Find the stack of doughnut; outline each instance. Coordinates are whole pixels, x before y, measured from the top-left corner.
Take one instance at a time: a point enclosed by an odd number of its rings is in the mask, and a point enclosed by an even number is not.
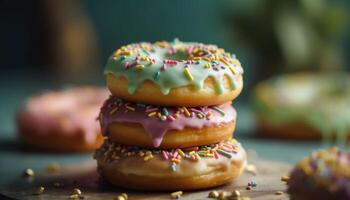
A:
[[[32,149],[56,152],[92,152],[103,143],[103,137],[98,123],[95,119],[98,117],[100,106],[109,94],[108,90],[92,86],[83,86],[79,87],[72,87],[57,91],[49,91],[29,98],[18,111],[17,116],[17,127],[20,141],[24,146]]]
[[[290,177],[288,184],[288,191],[292,199],[304,200],[309,199],[331,200],[350,199],[350,153],[333,147],[327,150],[321,150],[313,152],[309,157],[302,159],[292,171]]]
[[[190,43],[174,40],[173,42],[137,43],[124,46],[114,52],[108,61],[105,71],[107,78],[107,84],[111,94],[102,107],[99,117],[102,131],[106,139],[103,145],[97,150],[94,156],[98,164],[98,171],[104,179],[116,186],[130,189],[159,191],[170,190],[184,190],[208,188],[226,183],[239,175],[246,164],[246,154],[244,149],[232,136],[236,123],[236,111],[231,105],[232,101],[240,94],[243,86],[242,76],[243,72],[239,61],[232,55],[214,45],[208,45],[200,43]]]

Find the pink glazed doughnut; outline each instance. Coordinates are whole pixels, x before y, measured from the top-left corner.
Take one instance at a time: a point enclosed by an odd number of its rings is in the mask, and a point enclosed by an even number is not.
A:
[[[42,150],[58,152],[86,152],[93,151],[102,144],[103,138],[97,119],[100,107],[109,94],[107,90],[95,87],[90,87],[86,86],[84,87],[71,88],[60,91],[50,91],[37,96],[30,97],[24,105],[20,109],[17,115],[17,127],[20,141],[26,146],[32,148]]]
[[[231,106],[231,102],[215,106],[183,107],[172,107],[148,105],[144,104],[127,102],[112,95],[104,104],[100,113],[100,121],[103,134],[111,140],[121,144],[150,148],[154,147],[163,149],[178,148],[211,144],[226,140],[232,137],[236,122],[236,110]]]

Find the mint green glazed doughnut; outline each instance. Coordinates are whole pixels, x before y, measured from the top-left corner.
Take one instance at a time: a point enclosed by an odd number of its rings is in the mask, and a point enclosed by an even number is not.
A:
[[[243,82],[242,78],[243,70],[240,63],[235,56],[214,45],[208,45],[200,43],[190,42],[182,42],[175,39],[172,43],[164,41],[152,43],[142,42],[123,46],[114,52],[109,58],[105,69],[105,73],[107,77],[107,85],[113,96],[116,96],[129,101],[159,105],[176,106],[197,106],[216,105],[231,101],[239,95],[243,86]]]

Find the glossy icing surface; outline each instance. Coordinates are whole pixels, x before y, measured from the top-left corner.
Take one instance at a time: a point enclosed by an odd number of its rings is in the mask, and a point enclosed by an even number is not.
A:
[[[167,130],[182,130],[186,127],[199,129],[203,127],[219,125],[223,123],[233,122],[236,118],[236,112],[230,103],[217,106],[194,107],[190,108],[182,107],[164,107],[149,105],[126,102],[116,97],[111,96],[104,104],[100,113],[100,121],[103,134],[108,136],[108,125],[114,122],[121,122],[136,123],[142,125],[146,132],[148,133],[152,140],[154,147],[159,147],[162,141],[164,134],[166,134]]]
[[[326,193],[327,196],[332,197],[338,197],[338,199],[350,199],[350,153],[345,151],[339,150],[336,148],[332,148],[328,150],[320,150],[312,153],[312,155],[300,161],[294,169],[291,174],[289,185],[289,191],[302,190],[319,190]]]
[[[224,76],[228,77],[231,86],[230,90],[235,90],[237,87],[237,78],[243,74],[243,70],[238,60],[232,55],[214,45],[208,45],[200,43],[188,42],[183,42],[176,40],[172,42],[164,42],[148,43],[144,42],[127,45],[115,51],[109,59],[105,68],[105,74],[112,74],[117,77],[125,77],[128,81],[128,91],[131,95],[136,92],[139,84],[147,80],[154,82],[160,87],[161,92],[165,95],[169,94],[171,89],[191,85],[199,90],[203,88],[204,82],[208,77],[212,77],[216,83],[216,90],[218,94],[222,94],[224,90],[222,82]]]
[[[266,121],[276,125],[291,121],[301,120],[320,131],[324,139],[329,138],[332,134],[336,134],[336,139],[341,143],[345,142],[350,129],[350,108],[349,104],[350,100],[350,77],[346,74],[337,73],[333,74],[306,74],[295,74],[280,76],[261,83],[258,85],[255,96],[255,107],[258,115]]]

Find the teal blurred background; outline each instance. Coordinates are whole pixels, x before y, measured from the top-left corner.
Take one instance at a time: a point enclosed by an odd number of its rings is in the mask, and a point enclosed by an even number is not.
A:
[[[1,47],[0,51],[1,81],[0,91],[3,98],[0,108],[5,114],[0,116],[1,123],[5,125],[5,132],[13,132],[13,114],[25,97],[46,89],[58,88],[72,84],[95,84],[104,85],[103,68],[108,56],[117,48],[124,44],[142,41],[171,40],[175,38],[185,41],[196,41],[215,44],[237,55],[245,70],[245,88],[237,103],[246,102],[252,87],[259,81],[283,72],[310,70],[328,70],[349,69],[350,57],[349,11],[350,3],[344,0],[327,1],[323,0],[249,0],[243,1],[215,0],[192,0],[164,1],[160,0],[146,1],[106,1],[102,3],[90,0],[82,1],[47,1],[43,0],[33,1],[4,1],[0,3],[0,19],[1,23],[0,40]],[[11,106],[5,102],[10,100]]]
[[[0,64],[1,68],[0,79],[0,138],[1,154],[14,163],[26,157],[21,151],[17,152],[16,133],[14,119],[16,111],[22,102],[28,97],[43,90],[60,88],[73,84],[93,84],[104,85],[103,68],[108,56],[117,48],[125,44],[142,41],[171,40],[175,38],[185,41],[195,41],[215,44],[237,55],[245,70],[245,88],[236,105],[239,114],[237,136],[246,147],[255,149],[264,158],[280,160],[292,163],[313,149],[322,146],[317,142],[293,142],[257,139],[249,136],[254,126],[254,120],[250,112],[248,101],[251,89],[259,81],[280,73],[307,70],[349,70],[350,62],[350,51],[349,18],[350,2],[343,0],[243,0],[239,1],[221,0],[182,0],[172,1],[156,0],[150,1],[134,0],[122,1],[110,0],[106,1],[80,0],[70,1],[66,0],[54,1],[17,1],[1,0],[0,5],[0,45]],[[66,157],[61,155],[57,157],[35,154],[31,159],[23,160],[27,165],[37,165],[49,162],[55,158],[62,162],[83,159],[90,159],[90,155],[86,157]],[[16,169],[8,169],[9,174]],[[280,153],[276,155],[276,148]]]
[[[192,0],[164,1],[160,0],[146,1],[106,1],[102,3],[90,0],[84,1],[6,1],[1,1],[1,30],[0,41],[1,45],[0,64],[3,69],[2,77],[14,80],[15,75],[34,79],[38,77],[54,84],[58,83],[103,83],[102,70],[106,60],[113,50],[124,44],[142,41],[171,40],[175,38],[185,41],[197,41],[205,43],[214,43],[237,55],[243,64],[245,71],[246,94],[251,85],[274,74],[283,72],[310,69],[331,69],[348,68],[350,61],[348,54],[350,48],[349,25],[349,2],[344,0],[327,1],[323,0],[310,1],[306,0],[263,0],[232,1],[226,0]]]

